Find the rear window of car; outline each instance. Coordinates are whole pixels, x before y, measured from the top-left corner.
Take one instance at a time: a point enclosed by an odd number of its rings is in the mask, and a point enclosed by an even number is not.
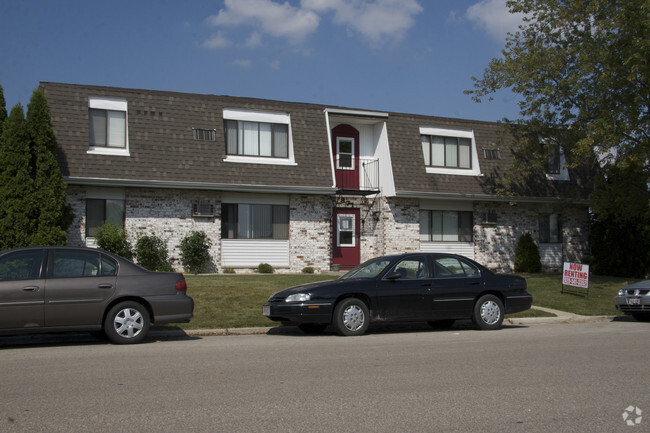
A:
[[[117,266],[116,262],[112,259],[97,252],[91,251],[67,250],[54,250],[52,258],[53,262],[52,275],[53,278],[73,278],[84,277],[107,276],[112,276],[116,274]]]

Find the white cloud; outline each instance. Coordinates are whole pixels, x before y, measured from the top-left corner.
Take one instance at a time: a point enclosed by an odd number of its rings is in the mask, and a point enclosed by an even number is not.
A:
[[[311,10],[300,9],[292,6],[287,2],[281,4],[268,0],[226,0],[224,9],[220,10],[217,15],[210,16],[207,20],[209,24],[219,28],[240,26],[245,25],[254,27],[258,31],[277,37],[284,37],[295,43],[299,43],[307,36],[316,30],[319,24],[320,17]]]
[[[204,41],[202,45],[206,48],[213,49],[218,49],[225,48],[231,45],[231,42],[226,38],[219,32],[208,39]]]
[[[248,38],[245,43],[245,46],[251,48],[257,47],[257,46],[261,45],[262,40],[262,36],[257,32],[253,32]]]
[[[233,63],[238,66],[245,68],[247,68],[251,67],[252,63],[251,60],[247,59],[235,59]]]
[[[504,42],[508,32],[514,33],[518,30],[518,26],[523,23],[521,14],[511,14],[506,4],[506,0],[482,0],[468,8],[465,15],[469,20],[474,22],[488,33],[491,37],[500,42]]]
[[[321,13],[334,12],[333,22],[340,25],[344,25],[361,34],[373,42],[379,42],[386,39],[393,38],[400,39],[414,24],[414,17],[424,10],[416,0],[377,0],[373,2],[366,0],[302,0],[301,4],[302,8],[311,10]]]

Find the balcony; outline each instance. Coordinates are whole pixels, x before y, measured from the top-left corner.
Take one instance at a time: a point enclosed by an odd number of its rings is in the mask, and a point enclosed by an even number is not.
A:
[[[338,156],[336,162],[336,185],[339,193],[353,195],[370,195],[380,192],[379,177],[379,160],[375,158],[362,157],[358,158],[352,158],[349,156]]]

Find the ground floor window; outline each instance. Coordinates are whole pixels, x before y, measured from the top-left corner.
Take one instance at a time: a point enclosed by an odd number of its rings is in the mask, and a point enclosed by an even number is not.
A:
[[[547,214],[545,215],[540,215],[539,220],[539,229],[540,243],[562,243],[561,230],[561,225],[560,221],[559,214]]]
[[[468,211],[427,210],[420,210],[420,241],[447,242],[472,242],[473,238],[473,219],[472,212]]]
[[[222,205],[222,239],[283,239],[285,240],[289,238],[289,206],[285,205],[253,204],[244,204],[226,203]]]
[[[125,213],[125,204],[124,200],[114,199],[98,199],[95,198],[86,200],[86,237],[95,237],[97,230],[106,223],[110,223],[121,227],[124,225]]]

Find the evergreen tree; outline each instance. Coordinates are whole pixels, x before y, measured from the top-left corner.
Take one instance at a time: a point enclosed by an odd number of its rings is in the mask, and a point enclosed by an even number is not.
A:
[[[3,126],[4,123],[7,118],[6,102],[4,97],[3,90],[2,86],[0,84],[0,137],[2,136]]]
[[[27,118],[27,127],[29,132],[32,158],[34,185],[34,201],[38,205],[35,231],[32,235],[31,245],[65,245],[67,241],[66,236],[66,230],[71,221],[71,211],[65,200],[65,192],[66,186],[56,159],[56,150],[57,144],[50,121],[50,111],[43,91],[39,89],[34,91],[28,107]]]
[[[4,123],[2,135],[0,139],[0,208],[0,249],[5,249],[28,245],[35,226],[33,195],[34,188],[33,183],[29,141],[29,135],[22,106],[18,103],[11,111],[9,116]]]

